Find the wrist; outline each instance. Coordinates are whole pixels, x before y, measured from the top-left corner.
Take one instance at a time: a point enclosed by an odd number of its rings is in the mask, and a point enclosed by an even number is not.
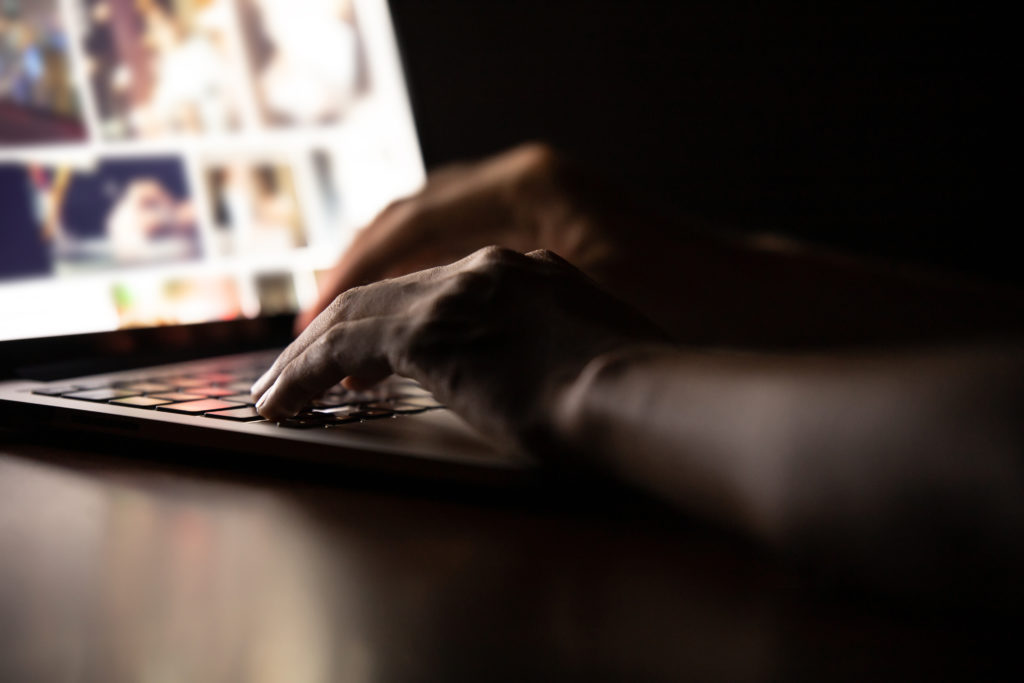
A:
[[[656,343],[638,343],[617,348],[599,355],[590,360],[578,375],[557,394],[552,412],[552,435],[560,450],[570,455],[586,452],[588,460],[597,460],[615,437],[611,432],[609,417],[622,396],[629,395],[627,385],[634,370],[656,358],[674,352],[673,346]]]

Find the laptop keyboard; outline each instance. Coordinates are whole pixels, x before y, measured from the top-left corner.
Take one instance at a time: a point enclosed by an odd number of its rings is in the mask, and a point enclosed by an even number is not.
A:
[[[178,367],[172,374],[154,374],[86,385],[45,386],[34,390],[35,394],[187,415],[199,418],[246,422],[266,421],[256,411],[249,395],[250,387],[266,368],[265,364],[210,369],[208,361],[191,373]],[[356,422],[418,413],[444,407],[415,381],[405,378],[391,377],[369,391],[355,392],[336,385],[312,402],[296,416],[276,423],[282,427],[301,429],[333,427]]]

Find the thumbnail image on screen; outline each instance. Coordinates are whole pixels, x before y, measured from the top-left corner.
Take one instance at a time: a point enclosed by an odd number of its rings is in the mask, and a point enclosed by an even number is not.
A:
[[[418,188],[425,179],[386,0],[0,0],[0,320],[0,340],[292,313],[317,300],[316,272],[333,264],[357,231],[389,202]]]
[[[232,31],[234,19],[231,0],[87,0],[85,48],[92,89],[104,134],[107,138],[151,138],[168,134],[225,132],[241,127],[243,94],[238,75],[238,46]]]
[[[86,46],[92,87],[105,137],[112,139],[136,138],[147,139],[176,134],[227,133],[245,127],[247,113],[258,124],[276,126],[338,123],[365,87],[366,78],[351,0],[301,0],[301,6],[278,0],[88,0]]]
[[[242,316],[242,309],[237,282],[230,277],[191,277],[141,283],[116,283],[112,289],[120,328],[146,327],[195,323],[216,320],[231,320]]]
[[[0,5],[0,145],[24,144],[81,140],[87,137],[73,83],[69,51],[69,36],[59,11],[58,0],[4,0]]]
[[[37,275],[63,275],[143,264],[196,260],[201,256],[201,242],[194,209],[181,163],[175,158],[113,159],[93,165],[6,165],[0,168],[0,196],[6,211],[5,225],[0,233],[0,279]]]
[[[206,174],[213,218],[221,255],[252,253],[278,253],[307,245],[303,217],[300,210],[292,170],[286,163],[269,161],[235,161],[227,164],[214,164],[208,167]]]
[[[240,7],[251,74],[256,90],[259,115],[263,123],[275,126],[334,123],[340,120],[365,88],[367,79],[354,12],[351,0],[302,0],[303,12],[296,12],[291,4],[270,0],[241,0]]]
[[[298,300],[293,277],[291,273],[270,273],[257,276],[255,284],[261,312],[268,315],[293,312],[298,307]]]

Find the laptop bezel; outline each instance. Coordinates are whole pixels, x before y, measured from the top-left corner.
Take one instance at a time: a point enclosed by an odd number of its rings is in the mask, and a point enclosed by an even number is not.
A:
[[[196,324],[119,330],[106,332],[4,341],[0,343],[0,379],[31,379],[51,381],[63,378],[108,372],[132,368],[285,346],[291,339],[294,316],[290,314]]]

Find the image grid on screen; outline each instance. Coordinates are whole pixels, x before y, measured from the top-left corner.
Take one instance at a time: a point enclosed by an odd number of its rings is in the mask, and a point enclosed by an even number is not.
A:
[[[180,324],[293,312],[316,296],[316,274],[333,262],[354,232],[390,200],[414,190],[422,178],[422,166],[383,0],[3,0],[0,4],[0,198],[6,215],[0,230],[0,312],[18,312],[3,339],[132,327]],[[76,315],[62,328],[47,309],[55,302],[90,313],[93,324]]]

